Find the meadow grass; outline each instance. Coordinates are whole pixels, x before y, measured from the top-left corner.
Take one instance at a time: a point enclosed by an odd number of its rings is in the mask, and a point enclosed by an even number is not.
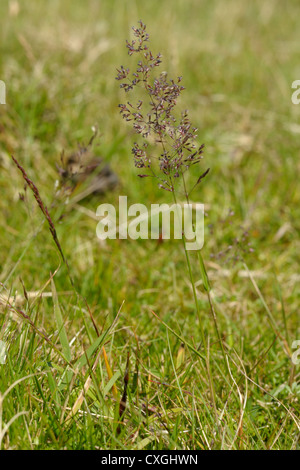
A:
[[[299,338],[299,154],[300,106],[291,104],[292,82],[300,78],[299,57],[299,4],[295,1],[281,2],[268,0],[244,2],[214,0],[161,2],[82,1],[11,1],[0,2],[0,78],[7,86],[7,105],[0,105],[0,223],[1,231],[0,270],[0,338],[7,346],[6,362],[0,366],[0,449],[297,449],[299,445],[299,368],[291,360],[293,342]],[[174,77],[182,75],[185,88],[178,106],[189,109],[192,122],[199,128],[200,143],[206,143],[202,171],[209,167],[211,172],[195,190],[192,199],[206,204],[204,259],[212,288],[211,294],[228,363],[226,368],[200,272],[196,253],[191,253],[191,264],[207,345],[209,368],[203,358],[203,347],[184,250],[179,240],[158,242],[147,240],[108,240],[101,243],[96,236],[96,208],[105,201],[117,206],[119,194],[128,195],[128,204],[172,202],[172,195],[160,190],[150,178],[138,179],[130,150],[135,137],[120,117],[117,105],[125,99],[115,79],[117,66],[129,63],[124,46],[139,18],[146,22],[153,50],[162,53],[164,67]],[[61,151],[69,154],[91,139],[93,125],[100,130],[93,149],[109,162],[121,181],[118,189],[103,196],[94,196],[72,207],[55,197]],[[38,189],[42,202],[48,207],[68,268],[64,263],[41,210],[10,155],[14,156]],[[199,169],[195,168],[189,178],[200,176]]]

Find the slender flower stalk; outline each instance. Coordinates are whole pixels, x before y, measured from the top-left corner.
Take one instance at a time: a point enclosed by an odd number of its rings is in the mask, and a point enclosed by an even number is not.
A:
[[[11,157],[17,167],[20,171],[25,181],[31,190],[37,202],[39,207],[43,214],[46,221],[47,221],[50,232],[55,243],[58,249],[62,259],[65,264],[67,268],[70,281],[74,288],[74,283],[71,274],[70,270],[69,265],[65,257],[60,244],[55,227],[48,210],[47,206],[43,202],[41,198],[40,194],[36,186],[33,182],[28,176],[25,170],[14,156]]]
[[[120,86],[131,99],[127,103],[119,105],[121,115],[127,121],[132,123],[134,130],[141,138],[142,143],[134,143],[132,150],[135,166],[144,171],[138,176],[142,178],[152,177],[158,180],[159,187],[173,193],[173,199],[176,204],[176,187],[178,183],[183,184],[187,202],[189,204],[189,194],[185,182],[185,173],[194,165],[198,164],[202,161],[204,144],[196,146],[197,130],[190,121],[186,109],[179,117],[176,113],[176,103],[184,88],[181,83],[183,78],[178,76],[177,80],[168,79],[166,71],[154,77],[154,70],[160,66],[162,61],[162,54],[153,54],[149,47],[149,36],[146,31],[146,25],[140,20],[138,28],[133,27],[134,39],[126,44],[129,56],[138,55],[136,70],[131,74],[130,69],[122,66],[118,69],[116,79],[121,82]],[[190,261],[185,239],[183,238],[187,263],[192,286],[196,309],[199,318],[203,347],[206,348],[205,338]],[[199,176],[192,189],[207,175],[209,169]],[[157,145],[161,150],[157,157]],[[131,100],[134,91],[135,102]],[[143,99],[146,94],[147,100]]]
[[[138,176],[142,178],[149,177],[155,178],[158,182],[159,187],[173,193],[174,204],[177,204],[176,192],[178,184],[182,185],[188,205],[191,192],[203,179],[208,174],[209,168],[201,173],[189,192],[186,186],[185,174],[194,165],[199,165],[202,161],[204,144],[196,145],[197,128],[192,125],[186,110],[179,115],[176,111],[177,101],[184,89],[181,76],[175,80],[169,79],[166,71],[155,77],[154,72],[162,63],[162,54],[153,54],[149,48],[149,36],[146,31],[146,25],[140,20],[139,27],[133,28],[134,39],[126,44],[129,56],[136,55],[138,59],[135,71],[131,72],[129,68],[122,66],[118,69],[116,79],[121,82],[120,86],[131,100],[119,105],[121,115],[126,121],[131,122],[134,130],[139,136],[141,143],[135,142],[132,148],[134,163],[137,168],[143,170]],[[209,358],[209,351],[203,325],[203,319],[199,307],[189,254],[184,233],[182,237],[195,305],[200,327],[202,346],[205,352],[207,371],[211,387],[211,393],[215,411],[216,411],[216,399],[210,371]],[[210,285],[201,252],[197,250],[200,270],[204,288],[207,294],[209,305],[217,336],[221,346],[226,368],[227,364],[225,353],[210,292]],[[160,149],[159,156],[156,149]]]

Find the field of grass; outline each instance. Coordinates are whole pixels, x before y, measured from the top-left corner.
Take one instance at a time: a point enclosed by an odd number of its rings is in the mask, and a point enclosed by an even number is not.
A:
[[[299,311],[300,192],[299,187],[300,107],[291,103],[292,82],[300,78],[300,4],[296,1],[179,0],[146,2],[113,0],[56,0],[46,1],[2,0],[0,4],[0,79],[6,83],[7,105],[0,105],[0,340],[6,344],[6,361],[0,365],[0,449],[208,449],[299,449],[299,367],[292,359],[294,341],[300,340]],[[190,173],[190,181],[210,167],[210,172],[193,193],[192,199],[205,204],[205,241],[202,254],[212,289],[211,294],[226,360],[214,324],[195,252],[189,253],[207,348],[205,357],[182,241],[124,240],[97,240],[95,209],[105,201],[118,207],[119,194],[128,196],[128,204],[172,202],[172,194],[159,188],[151,178],[138,179],[130,150],[136,137],[119,115],[118,104],[124,102],[124,94],[115,78],[117,66],[131,64],[124,43],[131,35],[131,27],[141,19],[146,23],[153,51],[163,53],[163,68],[172,77],[183,76],[184,90],[177,107],[189,110],[190,119],[198,128],[199,143],[205,143],[204,161]],[[92,149],[107,161],[119,177],[119,187],[103,196],[92,196],[71,207],[67,198],[57,198],[58,165],[63,151],[67,156],[89,141],[96,126],[99,130]],[[37,188],[50,213],[67,266],[64,262],[40,208],[11,156],[15,157]],[[126,412],[119,409],[126,388]]]

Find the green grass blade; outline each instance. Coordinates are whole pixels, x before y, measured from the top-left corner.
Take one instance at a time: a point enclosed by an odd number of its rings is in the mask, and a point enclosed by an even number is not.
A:
[[[53,278],[51,278],[52,295],[53,299],[54,311],[56,322],[58,328],[60,341],[64,355],[69,362],[71,361],[71,351],[68,340],[67,335],[58,300],[57,292],[55,286],[55,284]]]

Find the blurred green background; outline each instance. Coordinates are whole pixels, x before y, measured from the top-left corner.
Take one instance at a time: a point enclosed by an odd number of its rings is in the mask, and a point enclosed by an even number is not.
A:
[[[61,262],[58,253],[37,205],[28,190],[24,203],[18,193],[24,194],[24,183],[10,156],[14,155],[36,184],[45,203],[51,206],[58,176],[56,167],[62,151],[70,155],[79,143],[88,143],[94,125],[100,130],[95,151],[107,160],[120,179],[119,190],[80,202],[81,210],[53,210],[58,235],[78,290],[88,301],[97,321],[112,320],[124,299],[119,333],[116,337],[116,355],[124,352],[132,330],[146,341],[140,357],[146,361],[152,353],[156,361],[156,370],[161,370],[166,333],[149,314],[150,307],[176,330],[198,341],[191,290],[182,247],[178,242],[108,241],[100,244],[97,238],[95,214],[98,205],[105,201],[118,205],[118,194],[127,195],[129,204],[171,201],[171,195],[158,189],[151,179],[139,179],[132,160],[131,147],[136,137],[122,120],[117,106],[125,99],[115,78],[117,66],[135,67],[125,48],[125,41],[132,37],[132,27],[141,19],[147,26],[153,52],[161,52],[163,57],[162,69],[172,77],[183,76],[184,91],[178,103],[178,109],[188,109],[193,123],[199,130],[199,143],[206,144],[202,167],[193,169],[190,182],[209,167],[211,172],[193,193],[193,200],[206,204],[205,241],[203,254],[211,281],[222,332],[230,348],[235,345],[249,368],[274,339],[266,310],[267,305],[288,344],[299,336],[299,258],[300,208],[299,171],[300,106],[291,103],[292,82],[300,78],[300,5],[298,1],[264,0],[243,1],[229,0],[153,0],[149,1],[93,0],[34,1],[0,0],[0,78],[7,86],[7,104],[0,107],[0,227],[1,231],[0,280],[11,293],[22,293],[21,277],[28,291],[38,291]],[[260,369],[262,383],[269,383],[270,391],[290,378],[290,362],[281,344],[277,342]],[[60,299],[64,306],[67,327],[77,332],[80,324],[75,298],[61,293]],[[61,266],[55,277],[58,292],[69,292],[71,288],[65,267]],[[207,304],[197,266],[193,263],[200,307],[206,312]],[[45,328],[52,327],[51,304],[45,298],[40,320]],[[243,261],[251,271],[259,290],[254,289]],[[209,333],[212,329],[208,313],[204,325]],[[284,446],[288,447],[289,439],[287,430]]]
[[[182,75],[185,90],[178,105],[180,109],[189,109],[192,122],[199,128],[199,143],[206,143],[205,158],[201,169],[195,169],[195,176],[210,166],[210,174],[192,197],[207,204],[208,211],[207,226],[226,217],[230,209],[234,210],[236,224],[251,229],[251,241],[259,248],[255,255],[260,270],[279,262],[279,271],[284,275],[287,269],[296,270],[295,260],[298,255],[299,207],[298,173],[299,159],[300,106],[291,104],[292,82],[300,76],[298,15],[300,7],[297,2],[263,1],[244,2],[228,1],[154,1],[149,2],[93,1],[42,1],[37,2],[1,1],[1,37],[0,76],[7,84],[7,105],[0,108],[1,124],[0,142],[1,160],[1,208],[6,216],[0,218],[4,236],[1,263],[10,262],[7,254],[12,243],[17,253],[23,238],[24,218],[15,216],[21,210],[16,201],[22,183],[10,159],[12,152],[36,179],[47,202],[51,199],[57,174],[55,165],[63,149],[68,155],[76,148],[77,142],[85,143],[90,139],[92,126],[98,126],[101,136],[98,152],[111,162],[121,181],[121,193],[126,194],[132,202],[152,202],[170,197],[157,189],[153,181],[137,180],[130,151],[134,137],[119,115],[117,105],[125,100],[115,76],[118,65],[131,66],[124,41],[131,36],[131,28],[140,18],[147,24],[152,50],[163,54],[162,70],[167,70],[170,76]],[[90,239],[95,244],[95,223],[78,214],[75,220],[71,219],[72,235]],[[207,233],[207,250],[221,251],[217,245],[227,234],[219,223],[212,241]],[[94,199],[89,207],[94,212],[100,200]],[[109,194],[106,199],[115,201],[115,195]]]

